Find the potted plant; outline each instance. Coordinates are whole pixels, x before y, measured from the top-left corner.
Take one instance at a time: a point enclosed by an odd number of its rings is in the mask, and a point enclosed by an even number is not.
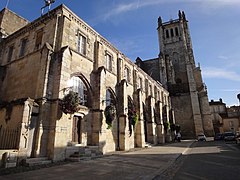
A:
[[[66,95],[65,95],[62,101],[62,111],[66,114],[73,114],[78,111],[79,111],[80,100],[78,94],[78,93],[71,91]]]
[[[112,127],[112,123],[116,116],[116,107],[112,104],[108,106],[105,108],[105,109],[104,113],[106,118],[106,122],[108,126],[107,129],[108,127],[108,129]]]
[[[129,128],[130,136],[132,135],[132,130],[133,132],[132,125],[133,127],[134,128],[138,121],[138,117],[139,118],[137,113],[135,109],[133,108],[129,108],[128,113],[129,124]]]

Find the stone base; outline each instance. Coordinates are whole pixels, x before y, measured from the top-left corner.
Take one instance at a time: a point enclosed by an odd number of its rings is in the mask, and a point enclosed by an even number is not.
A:
[[[165,135],[163,134],[159,136],[158,139],[158,144],[164,144],[165,142]]]

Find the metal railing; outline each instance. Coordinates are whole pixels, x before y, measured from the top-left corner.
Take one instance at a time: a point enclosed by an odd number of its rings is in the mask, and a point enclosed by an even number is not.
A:
[[[18,149],[19,147],[19,142],[21,130],[21,127],[18,127],[14,129],[6,128],[0,128],[0,149]]]

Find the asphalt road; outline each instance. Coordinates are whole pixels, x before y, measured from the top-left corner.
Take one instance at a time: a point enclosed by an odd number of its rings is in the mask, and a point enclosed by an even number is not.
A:
[[[95,159],[87,161],[83,161],[64,164],[62,165],[39,169],[31,171],[27,171],[18,173],[11,173],[7,175],[0,176],[0,180],[66,180],[74,180],[78,179],[85,180],[150,180],[160,176],[162,172],[163,172],[180,157],[182,153],[186,152],[187,150],[194,141],[192,140],[185,140],[185,141],[161,145],[162,146],[156,146],[149,148],[134,149],[133,151],[125,152],[118,152]]]
[[[187,180],[193,179],[200,180],[234,180],[240,179],[240,144],[236,144],[232,142],[216,141],[208,141],[206,142],[195,142],[192,146],[180,159],[176,161],[175,167],[168,169],[162,179]]]

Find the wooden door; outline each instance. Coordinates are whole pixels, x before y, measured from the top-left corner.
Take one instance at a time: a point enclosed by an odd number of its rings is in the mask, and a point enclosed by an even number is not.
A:
[[[74,142],[80,144],[81,142],[81,117],[75,116],[74,115],[73,121],[72,136],[72,142]]]

